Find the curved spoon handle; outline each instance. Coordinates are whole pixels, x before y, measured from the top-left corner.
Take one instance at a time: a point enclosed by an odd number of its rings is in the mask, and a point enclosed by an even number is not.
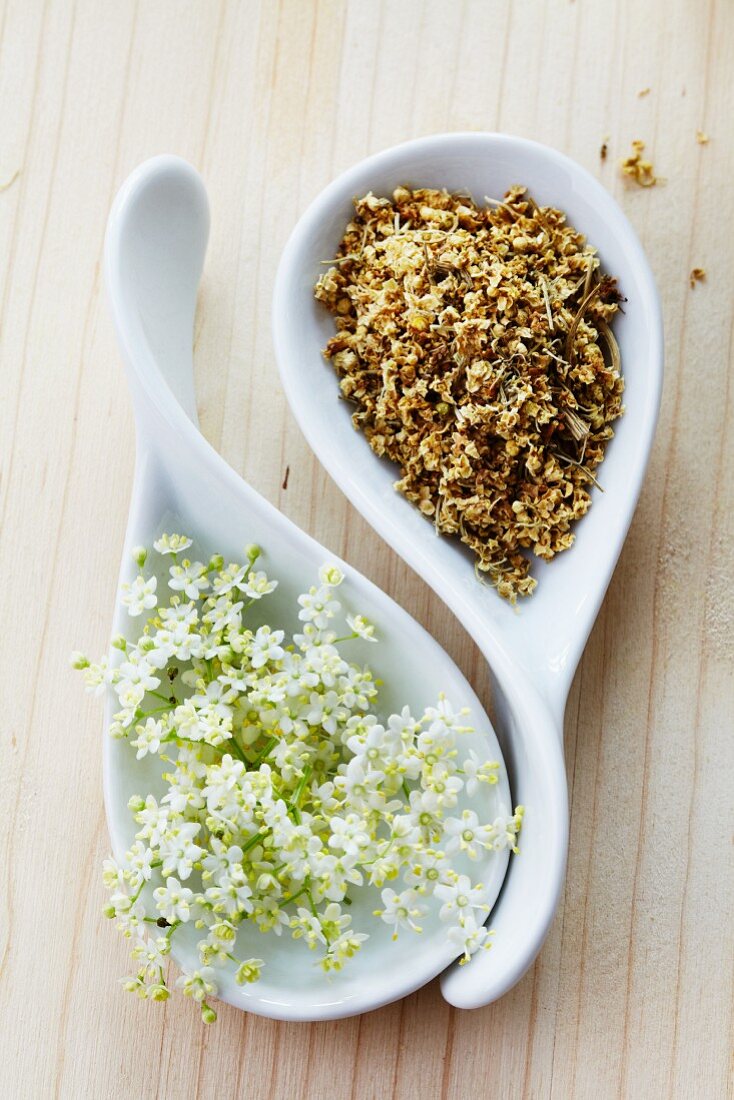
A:
[[[516,670],[504,669],[501,683],[496,665],[493,672],[493,694],[497,733],[501,743],[515,801],[525,806],[523,826],[533,841],[524,846],[521,830],[518,855],[512,855],[504,885],[488,922],[494,933],[491,950],[478,952],[467,965],[453,964],[441,977],[442,994],[449,1003],[459,1008],[476,1008],[495,1001],[516,984],[537,957],[552,922],[564,880],[568,840],[568,797],[563,752],[562,724],[534,687],[519,680]]]
[[[153,438],[152,429],[165,420],[176,430],[186,432],[184,416],[198,428],[193,371],[193,331],[197,292],[209,235],[209,206],[203,182],[194,168],[180,157],[164,155],[145,161],[131,174],[118,192],[109,217],[105,242],[105,275],[114,322],[126,364],[139,432]]]

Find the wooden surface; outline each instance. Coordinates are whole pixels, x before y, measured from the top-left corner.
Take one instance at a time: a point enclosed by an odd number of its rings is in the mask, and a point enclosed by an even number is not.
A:
[[[731,1084],[733,901],[732,851],[734,594],[731,354],[734,7],[726,0],[557,0],[553,2],[237,2],[153,0],[7,0],[0,25],[0,272],[2,704],[0,950],[0,1092],[5,1097],[315,1097],[588,1098],[724,1097]],[[197,383],[204,432],[233,466],[290,517],[384,586],[437,636],[486,698],[488,677],[473,646],[437,600],[366,527],[311,457],[286,407],[273,362],[268,310],[278,254],[300,211],[323,184],[359,157],[403,139],[444,129],[500,129],[550,142],[588,166],[618,196],[641,237],[661,286],[667,330],[667,374],[661,422],[650,472],[631,533],[572,691],[565,729],[572,808],[569,873],[561,909],[537,965],[501,1003],[468,1014],[447,1007],[435,983],[403,1002],[362,1018],[313,1026],[275,1024],[222,1006],[218,1025],[206,1031],[191,1004],[178,997],[165,1007],[141,1005],[115,985],[126,966],[126,947],[103,918],[99,869],[107,844],[101,793],[101,711],[66,667],[71,648],[102,651],[107,635],[133,470],[133,424],[100,281],[100,260],[106,215],[117,187],[139,161],[159,151],[178,152],[200,167],[210,191],[214,225],[197,326]],[[621,182],[616,163],[637,137],[644,139],[666,186],[643,192]],[[691,291],[687,276],[694,265],[706,268],[707,280]]]

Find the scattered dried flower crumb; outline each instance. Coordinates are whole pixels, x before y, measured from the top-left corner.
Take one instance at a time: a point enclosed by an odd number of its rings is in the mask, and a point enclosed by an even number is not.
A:
[[[539,208],[519,185],[481,208],[467,195],[398,186],[390,199],[369,194],[359,199],[331,267],[318,281],[314,293],[335,316],[337,332],[324,351],[339,375],[342,395],[356,406],[352,419],[376,453],[397,462],[402,475],[396,486],[443,534],[456,535],[477,554],[476,565],[507,599],[530,594],[535,586],[526,549],[547,561],[574,542],[573,523],[591,507],[590,490],[614,421],[621,413],[623,384],[617,347],[609,326],[621,300],[614,279],[601,275],[597,254],[556,208]]]
[[[705,145],[709,143],[709,137],[706,133],[701,130],[697,130],[696,135],[696,139],[697,143],[701,145]]]
[[[605,139],[602,144],[600,150],[600,158],[602,161],[606,160],[608,152],[608,139]]]
[[[689,279],[691,289],[695,287],[696,283],[705,281],[706,277],[706,272],[704,268],[698,267],[694,267],[691,271]]]
[[[620,162],[622,174],[631,179],[638,185],[642,187],[650,187],[662,182],[655,174],[652,162],[641,157],[646,145],[640,140],[633,140],[632,145],[633,153]]]
[[[649,86],[644,88],[637,92],[638,98],[642,98],[646,96],[650,93],[651,89]]]

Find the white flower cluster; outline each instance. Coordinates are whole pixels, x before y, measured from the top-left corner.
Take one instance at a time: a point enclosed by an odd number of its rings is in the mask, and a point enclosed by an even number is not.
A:
[[[207,563],[182,557],[193,541],[181,535],[163,535],[153,546],[158,555],[170,558],[165,602],[156,575],[143,576],[146,550],[133,551],[141,572],[122,592],[122,601],[132,617],[150,613],[136,640],[112,639],[118,656],[93,665],[80,653],[72,657],[92,692],[111,685],[120,703],[109,732],[129,740],[139,759],[156,754],[164,764],[165,795],[131,798],[130,808],[138,828],[135,841],[120,863],[106,860],[103,881],[112,894],[106,912],[132,941],[137,973],[124,981],[125,987],[155,1001],[168,998],[165,967],[175,929],[192,921],[201,931],[199,968],[177,979],[184,993],[200,1002],[205,1022],[217,1018],[207,999],[217,993],[216,967],[234,964],[238,983],[257,981],[264,963],[237,953],[238,927],[247,920],[279,937],[285,930],[318,952],[325,971],[339,971],[369,937],[366,930],[354,930],[348,908],[355,890],[375,886],[382,894],[375,915],[394,929],[419,931],[430,906],[439,911],[449,939],[464,960],[488,943],[486,891],[452,866],[458,853],[474,860],[487,851],[516,848],[523,808],[485,824],[472,809],[456,809],[462,790],[470,799],[482,784],[496,784],[499,763],[480,761],[472,750],[459,762],[455,738],[468,728],[444,697],[417,718],[406,708],[382,721],[372,712],[378,691],[369,669],[345,661],[337,646],[348,638],[375,641],[374,628],[362,615],[346,616],[349,633],[339,639],[333,627],[342,607],[335,594],[343,578],[338,567],[324,566],[318,584],[298,598],[302,631],[288,640],[282,630],[245,625],[248,610],[278,584],[255,567],[260,549],[249,546],[247,564],[227,564],[217,555]]]

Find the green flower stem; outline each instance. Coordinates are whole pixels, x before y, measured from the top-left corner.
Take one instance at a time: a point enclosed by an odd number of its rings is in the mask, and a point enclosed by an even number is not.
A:
[[[223,749],[218,746],[212,745],[205,741],[188,738],[173,732],[163,738],[162,743],[174,743],[174,742],[193,745],[199,748],[206,747],[212,750],[220,756],[223,756]]]
[[[167,703],[169,707],[173,705],[170,696],[167,696],[158,691],[152,690],[147,693]]]
[[[289,804],[293,809],[297,809],[301,798],[312,773],[314,767],[310,764],[304,769],[304,773],[294,791]]]
[[[265,760],[272,750],[277,744],[279,740],[279,736],[272,736],[261,751],[256,757],[252,764],[253,767],[256,767]]]
[[[395,841],[395,837],[391,837],[386,846],[384,850],[380,856],[373,860],[363,861],[363,866],[368,867],[372,866],[376,863],[378,858],[384,858],[393,846]]]
[[[290,904],[296,901],[300,897],[309,891],[309,886],[304,886],[293,895],[289,897],[284,896],[284,900],[286,904]]]
[[[264,833],[258,832],[251,837],[249,839],[242,847],[243,855],[250,850],[263,841],[266,837],[270,835],[271,830],[267,829]]]
[[[236,757],[248,767],[249,767],[249,762],[233,735],[233,737],[226,743]]]
[[[136,711],[135,721],[157,714],[170,711],[171,707],[170,701],[168,701],[167,705],[144,711],[140,710]]]

